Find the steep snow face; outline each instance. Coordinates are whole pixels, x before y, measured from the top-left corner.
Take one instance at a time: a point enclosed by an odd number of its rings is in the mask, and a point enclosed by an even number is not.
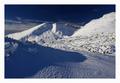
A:
[[[108,14],[107,14],[102,17],[98,19],[93,20],[91,21],[80,29],[73,34],[72,36],[78,36],[82,35],[83,36],[87,36],[98,33],[103,33],[101,32],[105,33],[108,32],[106,33],[111,33],[115,32],[115,13],[113,12]]]

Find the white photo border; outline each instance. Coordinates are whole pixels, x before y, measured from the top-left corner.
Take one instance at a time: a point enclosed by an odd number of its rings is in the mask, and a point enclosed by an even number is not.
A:
[[[1,19],[0,24],[0,82],[3,83],[41,83],[39,82],[44,83],[72,83],[88,83],[86,82],[95,83],[108,83],[106,82],[112,83],[116,83],[120,82],[120,31],[119,33],[120,29],[120,19],[119,21],[120,17],[120,1],[118,0],[75,0],[77,1],[73,0],[1,0],[0,3],[0,21]],[[37,5],[40,4],[78,4],[76,5],[81,4],[97,4],[99,5],[104,4],[109,5],[111,4],[116,5],[116,75],[115,79],[100,79],[102,78],[98,79],[94,78],[90,79],[85,78],[83,79],[84,78],[76,79],[5,79],[4,76],[4,72],[5,74],[4,69],[4,32],[5,30],[4,28],[5,24],[4,26],[5,17],[4,19],[5,12],[4,10],[5,4],[19,4],[17,5],[24,4],[28,5],[31,4]]]

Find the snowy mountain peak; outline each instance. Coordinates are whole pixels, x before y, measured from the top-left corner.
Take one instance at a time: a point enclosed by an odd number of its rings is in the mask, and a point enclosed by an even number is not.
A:
[[[107,33],[105,32],[111,33],[115,32],[115,13],[113,12],[108,14],[107,14],[102,17],[98,19],[93,20],[88,23],[80,29],[73,34],[72,36],[78,36],[83,35],[81,36],[86,36],[94,34],[98,33],[96,34],[101,33]]]

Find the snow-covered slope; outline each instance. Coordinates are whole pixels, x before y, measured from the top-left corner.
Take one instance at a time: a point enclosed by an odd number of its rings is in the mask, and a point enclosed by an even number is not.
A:
[[[113,12],[105,15],[102,15],[104,16],[98,19],[93,20],[88,23],[80,29],[73,34],[72,36],[82,36],[80,35],[84,36],[88,36],[93,34],[104,33],[111,33],[115,32],[115,13]]]
[[[59,39],[53,42],[48,42],[44,44],[45,46],[52,47],[57,49],[68,50],[74,50],[81,51],[81,50],[94,53],[97,53],[109,55],[116,55],[114,54],[115,52],[115,13],[110,13],[108,14],[107,14],[100,18],[95,20],[93,20],[89,23],[87,24],[82,28],[75,32],[72,36],[65,38]]]
[[[35,44],[28,42],[23,42],[19,41],[9,38],[5,38],[5,56],[6,54],[5,61],[5,78],[114,78],[115,76],[115,58],[112,56],[103,56],[97,55],[91,56],[94,55],[86,52],[85,53],[65,51],[60,50],[46,47]]]
[[[76,28],[72,26],[68,26],[69,24],[63,22],[51,23],[44,23],[30,29],[22,32],[11,34],[10,34],[6,36],[15,39],[24,41],[28,41],[39,44],[45,46],[52,47],[57,49],[68,50],[68,49],[75,50],[82,50],[91,52],[95,52],[105,54],[114,54],[115,50],[115,13],[113,12],[108,14],[107,14],[102,17],[98,19],[93,20],[91,21],[81,28],[77,30]],[[67,39],[66,37],[67,35]]]
[[[79,30],[75,31],[75,32],[71,37],[71,38],[67,39],[70,41],[69,44],[70,47],[76,50],[82,50],[90,52],[95,52],[105,54],[114,54],[115,52],[115,14],[113,11],[112,13],[106,14],[101,17],[102,18],[96,19],[91,21],[81,28]]]
[[[55,40],[59,38],[61,38],[65,36],[71,36],[74,32],[74,31],[77,29],[72,26],[71,27],[66,24],[67,23],[61,22],[53,23],[47,22],[49,23],[44,23],[39,25],[27,30],[20,32],[7,35],[7,37],[12,38],[18,40],[29,41],[34,42],[38,42],[39,43],[44,40],[44,41],[49,40],[50,41],[51,39],[51,41]]]
[[[65,38],[61,40],[57,40],[56,43],[51,44],[53,43],[46,44],[49,46],[50,47],[66,50],[68,49],[71,50],[69,49],[76,51],[85,51],[95,53],[105,54],[108,55],[113,55],[114,57],[115,53],[114,55],[115,51],[115,34],[113,33],[106,34],[104,33],[105,34],[101,34],[97,35],[99,34],[94,34],[94,35],[87,37],[89,36],[80,36],[68,38]]]
[[[115,78],[115,13],[111,13],[105,15],[99,19],[93,20],[78,30],[77,29],[77,32],[75,27],[63,22],[51,23],[50,22],[41,24],[37,26],[22,32],[10,34],[5,37],[5,77],[8,78],[23,78],[27,77],[44,78]]]

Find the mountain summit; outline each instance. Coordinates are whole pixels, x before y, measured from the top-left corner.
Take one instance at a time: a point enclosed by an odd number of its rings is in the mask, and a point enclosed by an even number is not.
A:
[[[115,31],[115,12],[113,12],[111,13],[103,15],[101,18],[97,19],[95,19],[91,21],[84,26],[80,29],[75,32],[72,36],[80,36],[80,35],[84,36],[88,36],[94,34],[103,33],[107,33],[105,32],[110,33],[116,32]]]

